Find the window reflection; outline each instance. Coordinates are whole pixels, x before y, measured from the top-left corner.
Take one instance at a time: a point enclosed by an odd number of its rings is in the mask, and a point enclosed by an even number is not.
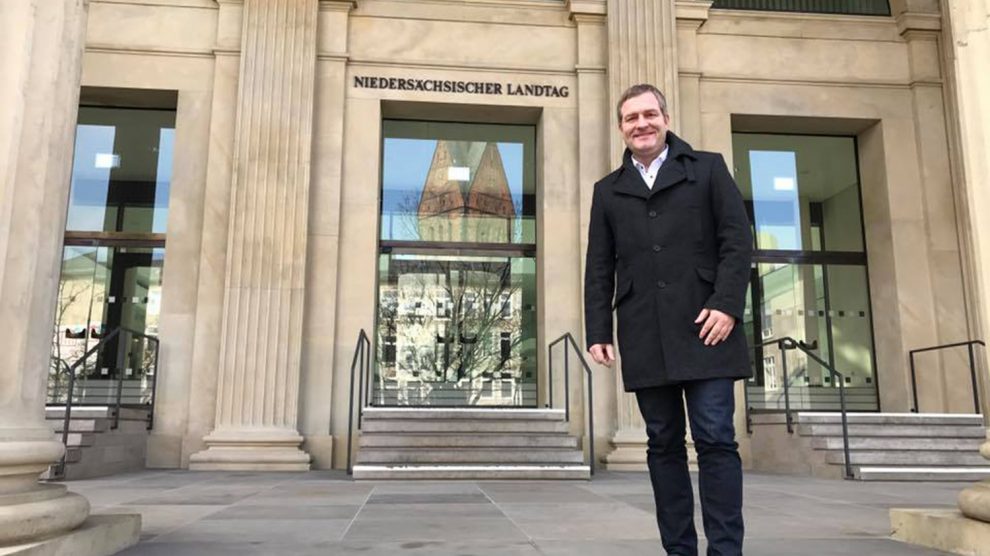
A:
[[[415,122],[388,122],[384,123],[386,135],[383,146],[382,202],[382,239],[396,241],[458,242],[471,243],[535,243],[535,174],[532,170],[533,145],[531,128],[520,126],[471,126]]]
[[[379,405],[494,406],[535,406],[537,402],[536,372],[535,173],[535,136],[533,127],[398,121],[384,121],[382,188],[381,247],[377,325],[377,355],[373,402]]]
[[[864,251],[858,172],[854,139],[849,137],[804,136],[737,133],[733,135],[735,176],[744,198],[749,206],[755,229],[756,248],[762,250],[825,251]]]
[[[781,410],[784,406],[784,385],[788,387],[791,406],[795,409],[832,410],[839,408],[838,384],[829,371],[797,349],[782,353],[775,344],[761,347],[761,343],[788,337],[807,343],[815,354],[843,375],[849,409],[871,411],[879,409],[873,351],[872,321],[861,215],[858,171],[854,138],[845,137],[809,136],[737,133],[733,135],[735,174],[750,215],[756,249],[744,325],[752,351],[753,379],[747,383],[748,402],[753,409]]]
[[[174,144],[174,111],[141,109],[81,107],[79,112],[66,231],[165,233]]]

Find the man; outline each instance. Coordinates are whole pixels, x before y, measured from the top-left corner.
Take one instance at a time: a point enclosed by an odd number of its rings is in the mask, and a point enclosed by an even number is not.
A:
[[[668,130],[670,119],[663,94],[652,85],[633,85],[622,95],[617,106],[618,126],[627,147],[621,167],[595,184],[591,212],[585,282],[585,311],[588,352],[597,364],[611,365],[614,359],[612,311],[618,312],[617,332],[625,389],[634,392],[648,431],[648,461],[662,543],[669,555],[697,556],[697,537],[693,520],[693,498],[685,444],[685,403],[698,456],[700,497],[709,556],[733,556],[743,554],[742,473],[733,424],[735,380],[751,376],[746,340],[741,325],[750,270],[752,234],[741,196],[721,155],[696,150]]]

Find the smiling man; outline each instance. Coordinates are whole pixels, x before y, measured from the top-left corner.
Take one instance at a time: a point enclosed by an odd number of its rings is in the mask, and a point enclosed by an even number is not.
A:
[[[615,360],[612,311],[617,312],[617,332],[624,387],[635,394],[649,434],[647,455],[662,542],[669,555],[697,556],[697,537],[693,517],[693,499],[685,442],[685,403],[698,456],[700,497],[709,556],[741,556],[744,530],[742,511],[742,473],[733,424],[735,380],[751,376],[746,338],[738,323],[742,320],[750,268],[752,237],[742,198],[721,155],[696,150],[668,130],[670,119],[663,94],[652,85],[640,84],[627,89],[617,105],[618,126],[627,147],[621,167],[595,184],[590,221],[585,282],[585,314],[588,351],[596,363],[610,366]]]

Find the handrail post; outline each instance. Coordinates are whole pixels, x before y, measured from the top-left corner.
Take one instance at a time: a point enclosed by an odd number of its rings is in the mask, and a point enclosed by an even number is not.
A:
[[[565,341],[564,346],[564,367],[565,397],[565,421],[569,423],[570,407],[569,384],[569,377],[570,373],[569,368],[569,355],[570,347]]]
[[[546,407],[552,409],[553,407],[553,388],[554,384],[553,379],[553,344],[552,342],[548,348],[548,384],[547,388],[548,394]]]
[[[912,412],[917,413],[921,410],[920,409],[918,398],[918,393],[916,377],[915,355],[915,351],[909,351],[909,357],[910,373],[911,377],[912,395],[913,403]]]
[[[839,375],[840,391],[840,405],[843,436],[843,444],[845,468],[845,474],[847,479],[851,479],[854,477],[852,469],[849,441],[848,424],[846,403],[845,394],[844,375]],[[831,371],[838,374],[838,371]]]
[[[974,414],[980,414],[981,412],[979,396],[979,388],[975,364],[974,345],[974,341],[967,344],[969,360],[974,402]]]
[[[585,406],[585,411],[588,417],[589,464],[589,470],[592,477],[595,473],[595,452],[594,429],[594,410],[593,387],[593,375],[590,367],[585,359],[578,343],[570,333],[566,333],[563,339],[565,339],[564,346],[565,350],[572,346],[575,351],[584,370],[587,383],[587,402]]]
[[[69,432],[75,385],[75,372],[78,362],[69,368],[66,403],[64,410],[63,423],[61,439],[63,446],[67,446]],[[64,477],[67,453],[67,447],[55,467],[55,471],[53,478],[59,479]]]
[[[154,417],[156,401],[157,387],[158,366],[160,349],[160,343],[157,339],[154,341],[155,353],[152,364],[154,372],[152,376],[152,380],[150,404],[150,408],[148,420],[147,430],[152,430],[154,425]]]
[[[792,423],[789,394],[788,379],[787,349],[789,349],[786,340],[782,339],[778,345],[781,352],[785,407],[785,415],[786,427],[789,434],[794,432]]]
[[[366,389],[365,408],[370,407],[372,404],[373,397],[372,393],[373,381],[372,365],[373,355],[374,355],[370,338],[366,334],[362,334],[366,345],[366,365],[365,369],[366,375]]]
[[[364,367],[365,359],[365,349],[363,339],[359,337],[358,348],[357,348],[359,356],[359,381],[358,400],[359,404],[357,420],[357,430],[361,430],[362,424],[362,416],[365,397],[365,371]]]
[[[746,426],[747,434],[751,435],[753,431],[752,426],[752,419],[750,411],[748,385],[747,383],[748,379],[743,379],[744,391],[744,407]]]
[[[364,401],[364,395],[363,386],[365,373],[364,356],[364,350],[366,342],[370,345],[363,328],[360,332],[352,361],[349,386],[349,403],[347,437],[347,452],[346,471],[349,476],[353,473],[352,456],[354,424],[355,380],[355,371],[360,372],[358,379],[360,390],[358,394],[358,401],[359,405],[363,405]],[[361,426],[361,416],[363,407],[358,407],[358,430]]]
[[[122,396],[123,380],[125,369],[127,364],[125,360],[127,352],[127,347],[126,340],[130,332],[122,329],[117,338],[118,345],[117,348],[117,372],[118,370],[116,396],[114,410],[114,419],[110,428],[115,431],[119,426]]]

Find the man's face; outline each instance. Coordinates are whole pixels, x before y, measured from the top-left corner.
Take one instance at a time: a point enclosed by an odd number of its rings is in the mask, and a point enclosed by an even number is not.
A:
[[[656,96],[649,91],[640,95],[628,99],[621,106],[621,119],[619,126],[625,143],[636,158],[642,161],[652,160],[661,153],[665,144],[666,135],[669,125],[669,116],[663,113],[658,100]]]

